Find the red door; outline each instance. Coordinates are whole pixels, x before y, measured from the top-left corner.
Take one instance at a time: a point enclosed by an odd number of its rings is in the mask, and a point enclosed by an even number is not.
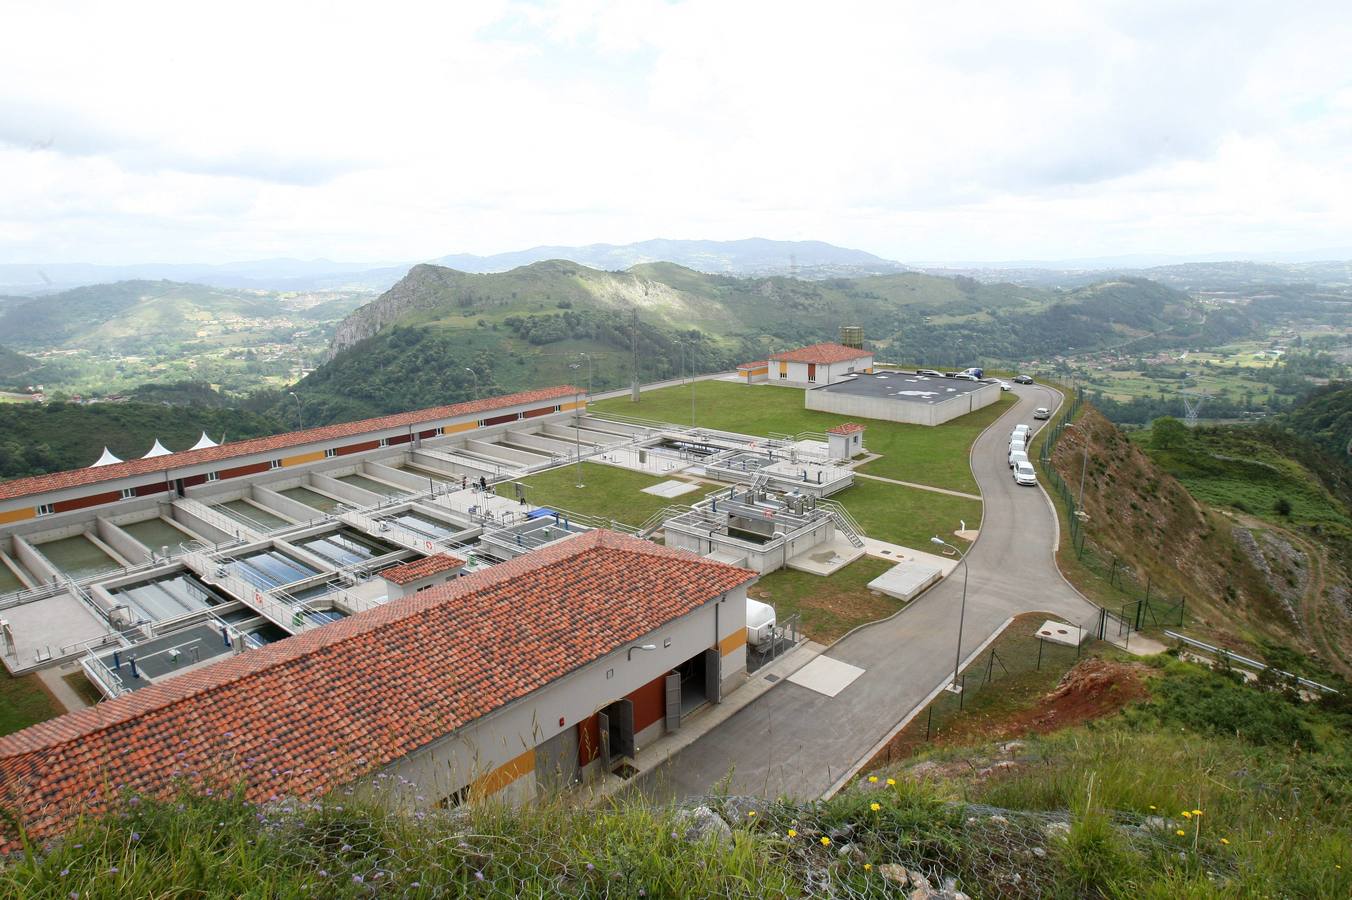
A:
[[[811,381],[815,381],[816,377],[816,364],[808,363],[808,379],[811,383]]]

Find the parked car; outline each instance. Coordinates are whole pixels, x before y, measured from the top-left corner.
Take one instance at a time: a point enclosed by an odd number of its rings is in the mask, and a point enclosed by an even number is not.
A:
[[[934,377],[943,377],[943,373],[934,370],[926,369],[917,369],[915,374],[920,375]]]
[[[1035,382],[1031,376],[1021,374],[1014,377],[1013,381],[1018,384],[1025,385],[1030,385]]]
[[[1021,449],[1010,449],[1008,456],[1008,461],[1010,468],[1014,468],[1020,463],[1026,463],[1030,462],[1026,452]]]
[[[1020,485],[1033,486],[1037,485],[1037,479],[1035,471],[1031,463],[1025,461],[1016,465],[1013,471],[1013,477],[1015,482]]]
[[[1023,453],[1027,453],[1027,446],[1025,442],[1018,439],[1013,439],[1010,444],[1007,453],[1012,454],[1016,452]]]
[[[976,376],[965,373],[957,373],[952,376],[955,379],[976,382],[980,380]]]
[[[1046,420],[1050,418],[1051,413],[1049,409],[1044,407],[1037,407],[1033,414],[1033,418],[1037,420]]]
[[[1011,442],[1017,440],[1026,441],[1031,430],[1027,424],[1019,423],[1012,431],[1010,437]]]
[[[1012,390],[1011,385],[1003,380],[995,379],[994,383],[998,384],[1002,392],[1007,392]]]

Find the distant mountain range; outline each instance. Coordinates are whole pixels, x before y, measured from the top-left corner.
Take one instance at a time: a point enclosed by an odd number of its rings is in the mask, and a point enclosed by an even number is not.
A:
[[[746,277],[789,275],[805,280],[864,277],[918,271],[949,277],[961,274],[984,282],[1071,288],[1093,283],[1111,275],[1144,277],[1184,289],[1226,290],[1266,284],[1352,285],[1352,248],[1333,248],[1301,254],[1267,254],[1256,260],[1137,255],[1061,261],[902,263],[867,252],[818,241],[787,241],[752,238],[727,241],[654,239],[627,244],[547,245],[490,255],[452,254],[424,261],[473,274],[501,273],[545,260],[565,260],[603,271],[621,271],[644,263],[669,262],[707,274]],[[221,264],[142,264],[111,266],[87,264],[0,264],[0,295],[47,294],[82,286],[132,280],[164,280],[194,283],[224,289],[283,291],[336,290],[382,292],[396,284],[418,261],[357,263],[282,258]]]

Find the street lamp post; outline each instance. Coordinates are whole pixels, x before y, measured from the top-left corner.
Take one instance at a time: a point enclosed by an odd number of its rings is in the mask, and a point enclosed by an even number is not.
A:
[[[588,399],[590,400],[592,393],[592,378],[593,372],[592,359],[591,355],[585,352],[580,352],[579,355],[587,359],[588,369],[587,394]]]
[[[575,404],[574,408],[575,416],[574,424],[575,430],[575,451],[577,478],[576,487],[580,489],[585,487],[582,471],[582,462],[580,446],[580,414],[577,412],[580,407],[580,399],[575,394]]]
[[[298,430],[303,429],[303,404],[301,399],[296,392],[292,391],[287,393],[296,400],[298,408]]]
[[[957,647],[955,651],[955,666],[952,684],[946,689],[953,693],[960,693],[962,689],[959,682],[960,672],[962,639],[965,616],[965,606],[967,595],[968,571],[965,553],[936,535],[930,539],[932,543],[950,548],[957,554],[964,569],[964,578],[957,642]]]
[[[474,385],[472,393],[472,400],[478,400],[478,395],[479,381],[477,373],[476,371],[469,367],[463,367],[465,371],[469,372],[472,376],[474,380],[473,385]]]

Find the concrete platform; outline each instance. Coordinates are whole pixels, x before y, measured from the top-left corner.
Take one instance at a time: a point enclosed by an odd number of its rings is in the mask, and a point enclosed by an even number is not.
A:
[[[912,560],[927,563],[938,567],[945,576],[956,568],[959,562],[957,558],[934,554],[865,537],[864,540],[866,553],[871,556],[895,561]]]
[[[1075,647],[1091,636],[1089,632],[1076,626],[1053,620],[1047,620],[1035,631],[1035,636],[1042,640],[1067,646]]]
[[[667,480],[643,489],[642,492],[665,498],[672,498],[698,490],[699,485],[695,483],[673,480]]]
[[[13,655],[5,655],[4,662],[11,671],[33,668],[39,656],[59,656],[61,647],[92,640],[114,633],[112,629],[80,600],[67,592],[50,597],[0,610],[0,618],[9,621],[15,644]]]
[[[844,538],[836,534],[830,541],[818,545],[789,559],[786,564],[787,568],[824,576],[833,574],[865,554],[865,548],[855,547]]]
[[[825,656],[819,656],[788,677],[788,681],[830,697],[835,697],[864,673],[865,669]]]
[[[902,561],[868,584],[868,588],[908,602],[942,578],[942,572],[937,566],[918,560],[911,559]]]

